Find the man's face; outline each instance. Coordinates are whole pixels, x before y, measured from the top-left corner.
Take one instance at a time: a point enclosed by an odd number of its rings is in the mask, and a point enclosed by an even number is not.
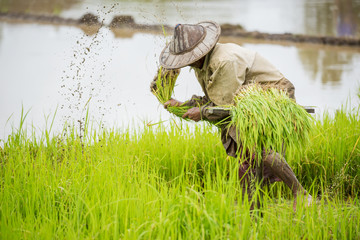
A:
[[[205,59],[205,55],[204,57],[193,63],[188,66],[196,68],[201,69],[202,67]]]

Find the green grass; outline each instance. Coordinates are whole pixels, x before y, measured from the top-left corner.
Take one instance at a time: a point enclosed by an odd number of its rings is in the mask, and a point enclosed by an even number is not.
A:
[[[290,191],[280,182],[265,190],[262,209],[250,212],[250,203],[243,199],[237,176],[237,160],[226,156],[217,129],[205,123],[190,127],[185,121],[166,127],[160,124],[132,131],[120,129],[92,130],[90,126],[81,139],[74,129],[52,137],[47,129],[38,137],[34,134],[27,135],[23,124],[6,139],[0,153],[0,239],[282,239],[360,239],[360,217],[359,204],[360,121],[359,110],[350,113],[344,110],[339,112],[335,117],[324,116],[322,121],[317,121],[310,137],[310,143],[302,153],[288,149],[286,157],[301,182],[318,200],[317,204],[307,208],[300,203],[294,214]],[[256,211],[261,211],[264,217],[259,217]]]

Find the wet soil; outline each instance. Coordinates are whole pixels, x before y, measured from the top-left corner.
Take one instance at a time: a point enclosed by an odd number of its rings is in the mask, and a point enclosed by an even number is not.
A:
[[[360,38],[323,36],[317,36],[294,34],[289,33],[279,34],[273,34],[255,31],[246,31],[241,25],[224,24],[220,25],[222,29],[221,36],[226,37],[242,38],[257,39],[267,41],[298,43],[305,43],[326,45],[358,47],[360,46]],[[58,16],[48,15],[40,15],[24,13],[0,13],[0,21],[4,21],[26,23],[28,22],[33,23],[64,25],[68,25],[80,27],[85,31],[86,27],[99,27],[104,26],[103,22],[99,22],[99,17],[90,13],[86,14],[79,19],[63,18]],[[122,37],[119,33],[123,30],[129,30],[145,32],[151,32],[157,34],[162,34],[164,29],[170,33],[174,27],[166,25],[159,25],[137,24],[132,16],[124,15],[120,16],[115,16],[108,26],[117,36]],[[90,34],[95,34],[96,30],[94,31],[89,31]]]

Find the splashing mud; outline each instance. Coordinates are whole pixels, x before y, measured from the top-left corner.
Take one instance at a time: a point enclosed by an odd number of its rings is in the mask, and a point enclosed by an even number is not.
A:
[[[59,92],[64,99],[64,102],[59,109],[65,111],[69,114],[64,114],[63,120],[68,127],[72,127],[72,124],[76,124],[80,134],[80,139],[84,137],[85,126],[88,122],[88,110],[95,111],[103,117],[112,109],[105,102],[111,95],[114,88],[112,88],[109,80],[104,77],[106,70],[108,64],[112,61],[111,56],[105,59],[99,57],[103,49],[102,43],[104,39],[104,17],[100,22],[97,16],[89,13],[83,16],[79,21],[84,24],[84,35],[77,40],[73,50],[71,61],[67,69],[63,71],[63,76],[61,80],[61,87]],[[115,5],[108,9],[104,8],[98,11],[105,15],[111,13]],[[97,119],[103,128],[105,123],[103,119]]]

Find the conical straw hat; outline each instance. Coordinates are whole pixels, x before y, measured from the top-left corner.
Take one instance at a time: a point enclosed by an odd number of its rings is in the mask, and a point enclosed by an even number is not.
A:
[[[184,67],[189,65],[195,62],[205,56],[216,44],[220,36],[221,31],[220,27],[217,23],[210,21],[204,21],[206,22],[201,22],[195,25],[187,24],[179,24],[175,26],[173,38],[168,45],[164,48],[160,55],[160,63],[164,68],[169,69],[175,69]]]

